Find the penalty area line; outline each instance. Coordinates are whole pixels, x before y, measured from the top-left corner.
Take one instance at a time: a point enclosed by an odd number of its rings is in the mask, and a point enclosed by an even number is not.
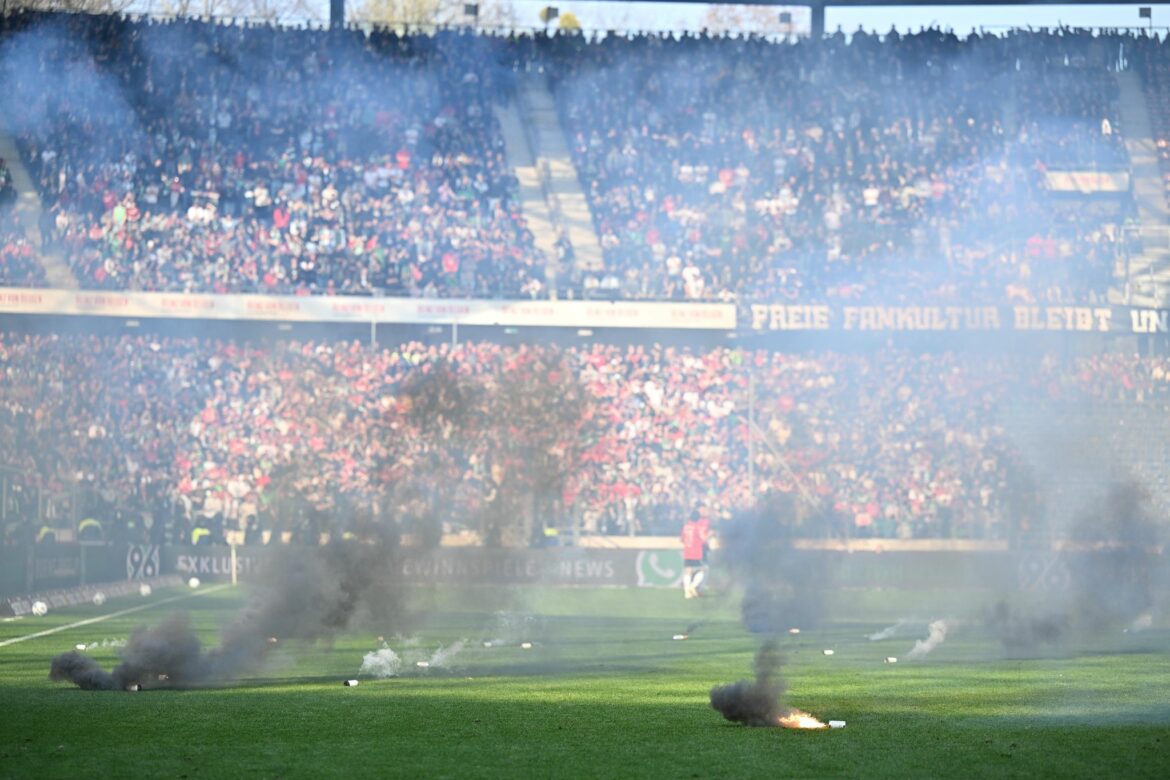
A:
[[[133,607],[45,630],[31,634],[0,641],[0,648],[25,641],[50,635],[71,629],[86,626],[182,600],[213,593],[230,586],[226,583],[207,588],[196,593],[184,594],[171,597],[152,603]]]

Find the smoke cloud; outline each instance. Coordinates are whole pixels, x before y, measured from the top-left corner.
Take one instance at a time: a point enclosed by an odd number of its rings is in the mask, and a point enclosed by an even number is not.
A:
[[[824,593],[831,574],[814,555],[793,548],[792,540],[800,535],[800,518],[795,500],[787,494],[776,494],[753,508],[736,515],[721,534],[717,561],[744,590],[741,612],[744,627],[756,634],[775,635],[794,627],[806,628],[819,622],[824,609]]]
[[[780,675],[781,657],[774,641],[768,641],[758,651],[755,658],[755,680],[743,680],[730,684],[714,687],[710,692],[710,705],[728,720],[748,726],[776,726],[781,715],[787,713],[780,701],[787,687]]]
[[[937,620],[930,623],[928,629],[928,637],[923,640],[917,640],[907,655],[907,659],[918,659],[924,657],[945,641],[948,631],[953,627],[953,623],[943,620]]]
[[[458,640],[450,645],[438,648],[432,655],[429,660],[429,666],[433,668],[444,668],[450,665],[451,660],[462,651],[466,644],[466,640]]]
[[[400,672],[402,667],[402,660],[392,648],[384,647],[366,654],[359,670],[359,674],[368,675],[381,679],[397,676]]]
[[[1127,632],[1144,617],[1151,622],[1154,613],[1164,608],[1168,576],[1165,554],[1165,530],[1151,504],[1150,494],[1140,482],[1132,479],[1117,481],[1101,489],[1103,497],[1091,502],[1062,534],[1062,550],[1045,553],[1036,588],[1044,600],[1026,599],[1022,593],[1002,598],[983,613],[983,623],[1010,653],[1031,652],[1088,636]]]
[[[319,546],[281,548],[266,560],[264,580],[241,611],[222,632],[218,646],[205,650],[185,614],[176,614],[151,627],[138,628],[119,652],[121,663],[108,673],[92,659],[74,651],[55,657],[51,662],[50,679],[71,682],[86,690],[122,690],[134,685],[141,687],[184,686],[228,682],[259,669],[276,643],[292,639],[307,642],[326,640],[358,622],[399,628],[406,618],[402,590],[397,583],[398,559],[401,553],[396,534],[382,528],[377,536]]]
[[[906,620],[899,620],[898,622],[879,631],[865,636],[870,641],[879,641],[893,637],[906,623]]]

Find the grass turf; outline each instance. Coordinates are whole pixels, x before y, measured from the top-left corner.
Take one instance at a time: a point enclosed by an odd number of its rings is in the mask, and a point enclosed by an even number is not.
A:
[[[908,663],[904,654],[925,632],[925,621],[909,624],[891,639],[869,642],[864,635],[921,606],[922,594],[859,594],[835,604],[839,621],[781,638],[789,703],[824,719],[847,720],[846,729],[809,732],[746,728],[726,722],[707,705],[710,687],[749,676],[760,640],[741,629],[731,599],[684,602],[676,591],[579,589],[417,595],[421,610],[405,636],[386,639],[404,660],[402,676],[343,688],[342,681],[356,676],[363,655],[379,646],[374,629],[342,635],[329,646],[278,647],[263,675],[228,687],[119,693],[86,692],[46,680],[49,658],[77,644],[125,638],[136,625],[155,621],[173,609],[187,609],[208,645],[239,606],[241,593],[227,589],[0,648],[0,777],[343,778],[376,777],[1164,777],[1170,767],[1170,637],[1162,626],[1137,637],[1118,637],[1052,658],[1004,659],[993,642],[962,626],[926,659]],[[0,641],[178,595],[175,590],[0,624]],[[459,639],[469,640],[447,669],[419,669],[414,662]],[[88,651],[108,666],[116,662],[116,647]],[[499,638],[507,645],[485,649],[482,641]],[[671,639],[691,626],[689,640]]]

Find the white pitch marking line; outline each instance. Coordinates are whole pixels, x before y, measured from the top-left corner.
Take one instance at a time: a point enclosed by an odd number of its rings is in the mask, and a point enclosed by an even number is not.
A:
[[[74,628],[93,624],[181,600],[209,594],[226,588],[230,585],[226,583],[208,588],[196,593],[175,596],[153,603],[132,607],[112,613],[91,618],[27,635],[6,640],[0,642],[0,647],[50,635]]]

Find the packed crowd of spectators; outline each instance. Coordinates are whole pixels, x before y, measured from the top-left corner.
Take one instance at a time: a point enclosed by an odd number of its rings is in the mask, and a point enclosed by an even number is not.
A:
[[[45,282],[44,270],[33,242],[28,237],[24,225],[18,216],[16,209],[18,194],[6,162],[0,158],[0,286],[43,286]]]
[[[421,530],[482,529],[481,519],[512,486],[556,488],[535,522],[592,532],[673,534],[692,509],[706,504],[720,518],[775,490],[798,494],[809,515],[808,535],[1007,538],[1041,506],[1026,476],[1036,459],[1067,456],[1077,443],[1037,449],[1036,423],[1073,431],[1086,400],[1124,410],[1163,408],[1170,396],[1170,359],[1110,353],[1083,357],[917,353],[889,347],[871,354],[636,346],[505,346],[493,343],[368,345],[324,342],[243,343],[144,336],[7,336],[0,338],[4,391],[0,419],[0,470],[25,500],[24,517],[36,506],[65,527],[83,517],[153,517],[156,532],[209,518],[236,530],[257,526],[313,534],[376,518]],[[1037,399],[1038,408],[1021,424],[1018,399]],[[1118,429],[1121,435],[1140,438],[1149,431]],[[519,514],[534,506],[521,499]]]
[[[493,67],[488,40],[458,31],[418,37],[221,25],[191,21],[155,22],[106,17],[22,15],[8,17],[2,41],[5,121],[29,159],[50,215],[48,231],[84,287],[175,291],[446,295],[523,297],[543,293],[544,266],[519,208],[493,105],[509,88],[510,70]]]
[[[1112,70],[1122,63],[1117,50],[1142,39],[1068,31],[1023,31],[962,39],[933,29],[910,35],[836,35],[817,42],[648,36],[495,38],[450,30],[430,36],[295,29],[19,13],[0,20],[5,120],[34,168],[48,209],[47,240],[60,248],[84,287],[155,290],[507,297],[547,297],[546,264],[523,217],[495,113],[519,70],[547,72],[605,256],[605,269],[571,274],[562,295],[650,298],[857,299],[886,302],[1084,302],[1104,299],[1112,281],[1128,199],[1108,200],[1104,210],[1052,199],[1043,179],[1046,170],[1124,170],[1129,167]],[[1154,69],[1167,61],[1162,47],[1146,46]]]
[[[549,66],[574,157],[588,192],[607,262],[605,271],[579,280],[584,287],[607,287],[623,295],[698,298],[734,294],[766,298],[848,298],[881,302],[966,301],[1060,302],[1102,300],[1110,285],[1126,203],[1114,201],[1104,215],[1053,201],[1044,180],[1045,170],[1128,170],[1113,76],[1115,49],[1089,34],[1021,32],[998,37],[974,35],[962,41],[936,30],[907,35],[831,37],[818,44],[775,45],[764,40],[611,38],[597,44],[552,46]]]

